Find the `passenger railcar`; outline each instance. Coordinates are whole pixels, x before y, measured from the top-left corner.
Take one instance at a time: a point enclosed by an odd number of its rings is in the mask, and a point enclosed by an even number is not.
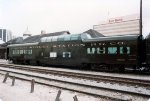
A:
[[[6,47],[0,47],[0,59],[6,59]]]
[[[41,42],[37,43],[31,43],[19,44],[9,45],[7,49],[8,51],[8,58],[14,62],[15,63],[28,64],[49,65],[73,66],[78,66],[86,68],[98,69],[109,70],[119,70],[123,71],[125,67],[129,67],[131,68],[138,69],[143,66],[145,62],[150,63],[150,60],[149,60],[145,58],[149,58],[149,53],[146,54],[148,55],[142,54],[146,52],[145,51],[144,47],[146,47],[142,37],[143,36],[135,35],[118,36],[108,37],[102,37],[92,38],[89,34],[85,33],[81,33],[83,34],[65,35],[57,36],[45,37],[41,39]],[[149,46],[147,46],[147,51],[150,52],[149,50]],[[145,43],[150,43],[148,39]]]

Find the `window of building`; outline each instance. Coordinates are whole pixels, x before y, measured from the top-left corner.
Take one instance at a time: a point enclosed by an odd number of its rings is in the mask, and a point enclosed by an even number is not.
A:
[[[54,58],[57,57],[57,53],[55,52],[50,52],[50,58]]]
[[[103,47],[99,47],[101,48],[97,48],[97,54],[105,54],[105,48]]]
[[[71,58],[71,52],[63,52],[63,58]]]
[[[124,46],[125,47],[120,47],[120,54],[130,54],[130,47],[126,47]]]
[[[117,47],[108,47],[108,54],[117,54]]]

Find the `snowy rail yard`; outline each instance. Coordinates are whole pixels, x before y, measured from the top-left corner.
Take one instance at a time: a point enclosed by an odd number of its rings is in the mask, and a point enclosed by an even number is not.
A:
[[[36,84],[34,93],[30,93],[30,82],[20,80],[16,80],[15,86],[13,88],[11,85],[12,80],[10,79],[8,79],[6,83],[2,83],[4,76],[2,75],[0,75],[0,101],[55,101],[59,88],[45,86],[43,85]],[[104,101],[106,100],[97,97],[89,96],[83,94],[70,91],[64,90],[62,90],[61,97],[61,101],[73,101],[73,97],[76,95],[77,96],[79,101]],[[0,63],[6,63],[7,65],[7,61],[5,60],[0,60]]]
[[[0,75],[0,81],[1,79],[0,88],[0,98],[4,101],[18,101],[17,99],[20,97],[22,99],[20,101],[29,101],[33,100],[40,101],[55,101],[58,91],[61,87],[56,88],[54,87],[35,84],[35,89],[34,93],[30,93],[30,86],[31,86],[30,82],[19,80],[17,79],[15,84],[16,85],[12,87],[11,85],[12,79],[11,81],[10,77],[6,83],[2,83],[4,77],[3,75]],[[0,69],[5,71],[2,71],[1,70],[1,74],[6,74],[2,72],[6,71],[10,71],[10,74],[16,76],[15,72],[25,74],[33,75],[37,75],[52,79],[62,80],[70,82],[82,83],[90,85],[99,87],[112,88],[118,89],[126,91],[133,91],[141,93],[146,94],[148,95],[150,91],[149,92],[149,87],[146,87],[144,88],[136,86],[136,87],[121,85],[113,84],[115,83],[96,82],[88,80],[78,79],[58,76],[56,75],[47,75],[38,73],[34,73],[27,71],[15,70],[6,68]],[[73,101],[73,97],[76,95],[77,96],[79,101],[107,101],[111,99],[108,99],[100,97],[90,96],[85,94],[79,93],[72,91],[65,90],[63,89],[60,97],[61,101]],[[121,99],[136,101],[147,101],[148,99],[148,98],[143,96],[143,97],[129,96],[131,95],[124,96],[124,94],[121,94],[117,92],[115,93],[113,93],[112,96],[116,97],[116,96],[120,98]],[[104,95],[109,96],[110,96],[108,92],[104,91],[101,91]],[[147,76],[139,76],[140,78],[146,80],[146,77],[149,77]],[[25,77],[22,75],[18,75],[21,79],[21,77],[28,78],[32,79],[32,77]],[[110,73],[105,73],[97,72],[97,74],[108,74],[113,75]],[[1,63],[7,64],[7,61],[2,60]],[[50,81],[51,85],[55,85],[56,84],[52,81]],[[133,75],[128,76],[131,78],[135,76]],[[89,90],[85,88],[82,90],[87,91]],[[40,82],[40,79],[39,79],[34,80]],[[66,69],[61,69],[57,68],[57,69],[66,71],[64,70]],[[77,72],[79,70],[73,70]],[[113,73],[115,74],[116,77],[117,75],[117,74]],[[128,77],[127,75],[124,77]],[[138,76],[137,79],[139,79]],[[45,81],[44,81],[45,83],[47,82]],[[59,84],[60,86],[62,85],[60,84]],[[72,70],[67,70],[70,71]],[[39,66],[38,68],[40,68]],[[45,68],[44,66],[43,68]],[[82,70],[81,72],[83,72]],[[87,73],[86,71],[85,73]],[[88,73],[90,73],[89,71]],[[78,88],[77,86],[76,88]],[[118,75],[119,76],[119,73]],[[91,90],[92,92],[92,89]]]
[[[2,99],[2,101],[55,101],[56,96],[59,89],[54,87],[49,87],[37,84],[35,85],[35,89],[34,93],[30,93],[30,82],[20,81],[22,80],[16,80],[16,82],[15,86],[12,87],[11,84],[12,80],[11,79],[7,79],[9,80],[5,83],[2,83],[3,79],[3,77],[4,76],[0,75],[0,82],[1,80],[0,87],[0,99]],[[78,93],[64,90],[62,90],[61,97],[60,96],[61,100],[62,101],[73,101],[73,98],[76,94],[77,96],[79,101],[101,101],[101,100],[105,101],[105,100],[98,98],[93,97]]]

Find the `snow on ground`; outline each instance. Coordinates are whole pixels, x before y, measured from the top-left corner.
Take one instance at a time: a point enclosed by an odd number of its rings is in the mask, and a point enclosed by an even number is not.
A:
[[[101,87],[114,89],[114,88],[119,90],[130,91],[141,93],[148,94],[150,94],[150,89],[145,87],[129,86],[121,84],[109,83],[104,82],[100,82],[88,80],[84,79],[86,80],[75,78],[66,77],[62,76],[54,75],[47,74],[43,74],[32,72],[24,71],[20,70],[16,70],[8,68],[2,68],[0,67],[1,70],[8,70],[20,73],[32,75],[38,75],[38,76],[47,78],[59,80],[71,82],[74,82],[83,84],[96,86]]]
[[[55,99],[59,89],[57,88],[45,86],[43,85],[35,84],[35,91],[32,93],[30,93],[30,87],[31,89],[30,85],[31,86],[30,82],[18,80],[15,81],[15,86],[11,86],[12,80],[10,79],[8,79],[6,83],[2,83],[4,77],[1,74],[0,76],[0,99],[2,99],[2,101],[55,101]],[[106,100],[98,98],[91,96],[86,95],[79,93],[69,91],[65,90],[62,90],[61,96],[60,97],[61,101],[74,101],[73,98],[73,96],[77,95],[78,100],[81,101],[106,101]]]
[[[4,59],[0,59],[0,63],[8,64],[8,61]]]
[[[19,98],[19,97],[23,99],[19,101],[54,101],[56,96],[59,89],[54,88],[50,87],[48,87],[40,85],[36,85],[35,91],[32,95],[30,92],[30,83],[22,81],[17,80],[18,83],[13,87],[9,86],[11,85],[11,81],[5,84],[1,83],[0,84],[0,99],[1,97],[3,101],[18,101],[17,99]],[[85,80],[77,80],[70,78],[56,76],[50,75],[38,74],[38,75],[47,77],[52,78],[58,79],[62,79],[66,81],[74,81],[82,83],[85,83],[90,85],[101,86],[111,88],[115,88],[127,90],[132,89],[132,91],[134,91],[146,93],[150,93],[150,89],[141,88],[141,87],[135,88],[131,86],[118,85],[114,84],[100,82],[96,82]],[[102,101],[97,98],[86,96],[85,95],[68,91],[63,91],[61,97],[62,101],[73,101],[73,99],[72,97],[76,94],[79,99],[79,101]],[[74,72],[83,72],[91,74],[111,76],[126,77],[135,78],[135,76],[136,75],[126,74],[120,74],[112,73],[94,72],[87,72],[78,70],[74,70]],[[53,70],[68,71],[68,72],[71,71],[72,73],[72,70],[59,68],[50,68],[46,67],[49,69]],[[138,80],[139,79],[150,79],[150,78],[147,77],[149,76],[145,76],[139,75],[140,76],[136,76]],[[0,63],[8,63],[8,61],[4,60],[0,60]],[[32,75],[35,74],[37,75],[37,73],[31,73]],[[12,71],[16,71],[20,72],[19,70],[14,70]],[[47,68],[45,67],[37,67],[40,68]],[[37,66],[33,66],[31,67],[36,67]],[[23,72],[27,72],[25,71],[20,71]],[[22,86],[22,85],[26,85],[27,86]],[[29,71],[28,73],[30,74]],[[32,66],[28,66],[30,67]],[[5,92],[2,92],[3,91]],[[13,99],[15,100],[12,100]]]

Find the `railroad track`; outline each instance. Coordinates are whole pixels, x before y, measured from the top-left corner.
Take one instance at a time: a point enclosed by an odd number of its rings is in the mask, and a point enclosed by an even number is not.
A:
[[[2,66],[6,68],[18,69],[27,71],[38,72],[44,74],[51,74],[55,75],[64,76],[76,78],[86,79],[89,80],[93,80],[99,82],[103,81],[107,82],[116,83],[125,84],[137,86],[150,87],[150,80],[135,79],[131,78],[118,77],[106,76],[102,75],[98,75],[83,73],[71,72],[65,71],[55,70],[47,69],[43,67],[42,68],[36,67],[32,67],[19,65],[5,64],[0,64],[0,66]]]
[[[94,76],[91,74],[74,73],[70,72],[52,70],[42,69],[38,69],[34,67],[32,67],[26,66],[22,67],[18,65],[12,65],[0,64],[1,67],[5,67],[4,69],[0,69],[1,72],[5,72],[3,74],[7,72],[9,72],[13,75],[20,75],[16,77],[19,79],[24,79],[24,81],[27,77],[32,78],[31,77],[36,79],[37,83],[53,86],[58,87],[65,89],[79,92],[84,93],[91,95],[99,96],[107,98],[114,100],[118,100],[120,101],[125,100],[123,101],[129,100],[130,97],[129,96],[131,95],[135,97],[142,97],[146,99],[146,98],[150,97],[150,95],[148,94],[139,93],[130,91],[126,91],[114,89],[109,88],[99,87],[91,85],[84,84],[72,82],[68,81],[58,80],[43,76],[38,76],[34,74],[31,74],[27,72],[26,73],[22,72],[15,71],[11,70],[9,70],[10,68],[13,69],[17,69],[35,72],[39,72],[45,74],[52,74],[52,73],[56,75],[70,76],[74,76],[76,78],[81,78],[99,81],[103,80],[117,82],[121,82],[121,78],[118,78],[116,79],[112,77],[109,77],[110,80],[108,80],[105,76],[95,75]],[[142,82],[141,80],[139,81],[138,79],[139,85],[143,85],[141,84],[144,83],[144,85],[148,86],[149,81],[143,80]],[[45,80],[50,81],[50,84],[47,84],[43,81],[41,80]],[[91,91],[85,91],[85,89],[89,89]],[[71,87],[68,85],[75,86],[77,87]],[[104,92],[102,93],[98,93],[99,91]],[[115,97],[114,97],[110,95],[115,95]],[[120,97],[119,95],[123,96],[125,97]],[[56,82],[58,83],[59,81],[59,84],[56,84]],[[129,79],[132,81],[134,80]],[[131,84],[135,84],[135,81],[134,83]],[[68,84],[67,85],[67,86],[64,85]],[[114,81],[117,80],[119,81]],[[25,75],[26,77],[24,77]],[[123,81],[125,81],[124,79]],[[53,80],[53,84],[52,82]],[[20,76],[21,75],[23,76]],[[95,92],[97,93],[94,93]],[[110,93],[112,94],[109,94]],[[108,95],[110,96],[107,96]]]

